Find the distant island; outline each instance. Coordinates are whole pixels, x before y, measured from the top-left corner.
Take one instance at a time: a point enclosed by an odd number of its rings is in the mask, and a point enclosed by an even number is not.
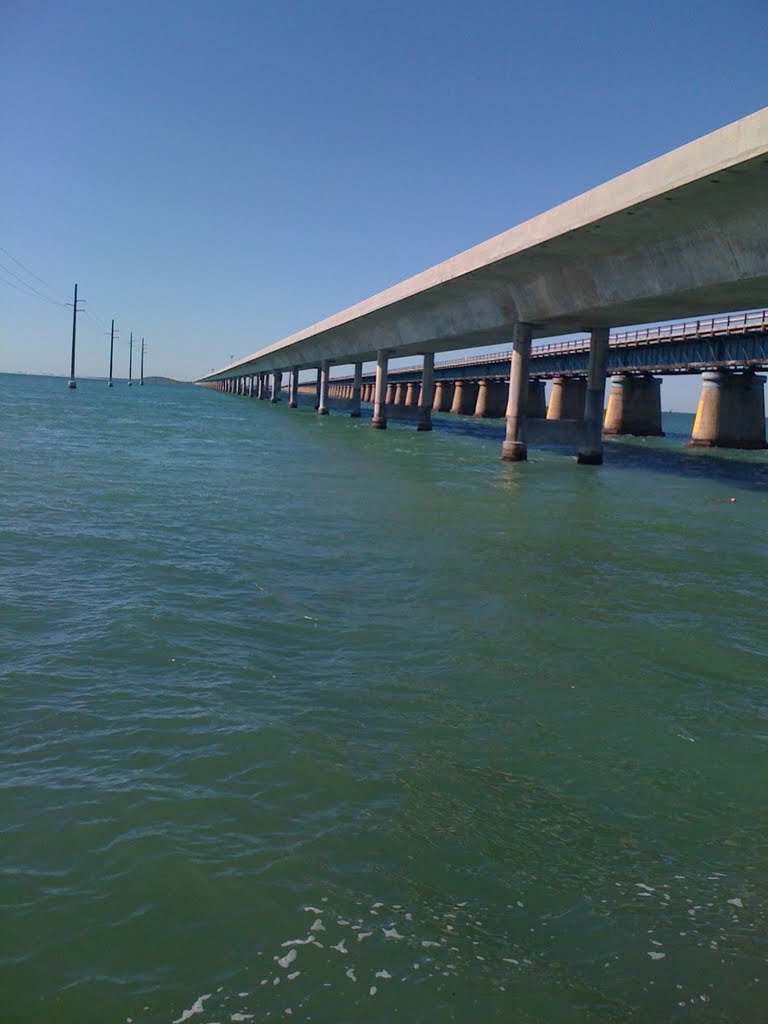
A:
[[[183,381],[163,376],[144,376],[144,384],[168,384],[189,385],[193,382],[187,381]]]

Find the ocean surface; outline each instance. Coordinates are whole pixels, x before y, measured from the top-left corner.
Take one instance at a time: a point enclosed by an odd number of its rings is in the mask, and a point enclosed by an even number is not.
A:
[[[664,1022],[759,1022],[768,1020],[768,814],[768,668],[767,591],[768,453],[688,452],[691,416],[665,416],[665,439],[611,441],[602,468],[579,467],[562,449],[532,450],[527,465],[500,462],[501,425],[442,417],[430,435],[401,424],[379,433],[341,413],[325,417],[191,387],[106,385],[0,375],[0,1013],[1,1024],[149,1024],[286,1021],[337,1024]]]

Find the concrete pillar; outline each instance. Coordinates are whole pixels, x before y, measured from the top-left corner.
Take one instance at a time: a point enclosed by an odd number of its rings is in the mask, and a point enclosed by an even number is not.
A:
[[[381,350],[377,353],[377,363],[375,387],[373,416],[371,426],[375,429],[386,429],[387,424],[386,415],[386,401],[388,390],[387,386],[388,356],[387,351]]]
[[[513,329],[513,349],[511,357],[509,391],[506,420],[506,435],[502,447],[501,458],[506,461],[523,461],[527,459],[526,420],[528,394],[529,366],[531,349],[532,329],[528,323],[515,322]]]
[[[583,430],[583,442],[577,457],[578,464],[599,465],[603,460],[602,430],[604,417],[606,372],[609,349],[609,327],[600,327],[592,330],[591,336]]]
[[[663,436],[661,416],[661,379],[648,374],[636,375],[620,374],[612,377],[602,433],[609,435]]]
[[[450,411],[455,414],[466,415],[473,415],[476,405],[479,388],[477,382],[462,380],[456,380],[454,388],[453,400]]]
[[[417,430],[425,432],[432,430],[431,414],[434,398],[434,353],[425,353],[424,358],[422,376],[422,382],[419,395],[419,414]]]
[[[406,391],[404,405],[408,407],[414,407],[418,406],[419,392],[419,382],[409,382],[406,386]]]
[[[547,410],[545,388],[545,381],[542,379],[530,379],[528,389],[528,403],[527,414],[528,418],[546,418],[547,414]]]
[[[402,382],[395,385],[395,386],[392,404],[399,406],[403,406],[406,392],[405,386]]]
[[[354,374],[354,382],[351,388],[351,395],[353,406],[350,415],[353,418],[360,418],[361,414],[362,388],[362,362],[355,363]]]
[[[552,385],[549,404],[547,409],[546,418],[550,420],[573,419],[583,419],[585,406],[587,383],[584,378],[577,378],[555,377],[552,381]]]
[[[329,372],[331,364],[327,361],[323,361],[319,374],[319,397],[317,410],[319,415],[328,415]]]
[[[394,403],[394,399],[396,390],[396,385],[392,383],[389,383],[386,390],[386,403],[384,404],[390,405]]]
[[[486,418],[488,414],[487,412],[488,404],[488,385],[489,383],[487,379],[482,379],[478,384],[478,392],[473,415],[478,418]]]
[[[271,403],[273,404],[281,401],[282,381],[282,372],[276,372],[273,373]]]
[[[438,412],[450,412],[453,398],[454,384],[452,381],[441,380],[435,383],[435,394],[433,404],[433,411]]]
[[[318,367],[317,372],[315,388],[315,401],[314,408],[318,411],[320,404],[321,380],[322,373],[320,367]]]
[[[744,449],[764,449],[766,445],[764,384],[767,377],[752,372],[736,373],[726,370],[706,372],[702,374],[702,386],[691,437],[688,443],[690,447],[718,447]]]
[[[299,386],[299,369],[295,367],[291,369],[289,385],[289,399],[288,408],[297,408],[298,403],[297,401]]]
[[[485,379],[478,383],[478,392],[473,415],[478,418],[499,418],[505,416],[508,393],[508,388],[504,383]]]

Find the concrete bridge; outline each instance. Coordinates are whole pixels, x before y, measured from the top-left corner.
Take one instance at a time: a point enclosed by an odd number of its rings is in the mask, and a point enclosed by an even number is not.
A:
[[[526,416],[542,414],[544,379],[554,380],[547,416],[557,418],[557,406],[584,422],[579,462],[601,462],[606,375],[615,372],[604,425],[608,432],[653,432],[655,409],[660,402],[657,372],[706,372],[691,443],[743,447],[765,447],[763,379],[754,372],[765,364],[765,318],[745,317],[733,331],[727,320],[709,331],[669,328],[666,336],[629,332],[609,342],[610,328],[671,318],[699,317],[700,312],[761,307],[768,292],[768,107],[644,165],[363,302],[202,378],[228,391],[264,393],[266,374],[272,374],[272,400],[280,399],[284,371],[290,371],[289,406],[296,407],[301,370],[317,369],[317,412],[326,414],[331,393],[349,392],[354,416],[365,399],[373,402],[373,428],[386,428],[387,408],[411,402],[418,408],[418,429],[430,430],[432,409],[446,409],[451,384],[450,409],[478,415],[506,415],[507,428],[501,456],[512,461],[526,458]],[[513,345],[507,355],[472,360],[434,366],[434,353],[497,344],[508,337]],[[533,347],[533,339],[573,333],[588,329],[589,340]],[[415,367],[389,373],[389,358],[422,354],[419,383]],[[355,364],[354,378],[342,382],[330,379],[330,367]],[[363,362],[376,359],[376,376],[363,373]]]

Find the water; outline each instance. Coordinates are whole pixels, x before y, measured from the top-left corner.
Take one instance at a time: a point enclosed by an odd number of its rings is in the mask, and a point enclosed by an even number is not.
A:
[[[759,1021],[766,1009],[766,789],[768,640],[765,630],[768,464],[766,453],[686,453],[691,417],[666,417],[666,439],[611,442],[601,468],[580,467],[559,451],[534,451],[528,465],[499,462],[499,426],[452,420],[428,436],[394,424],[384,433],[340,415],[325,418],[193,388],[116,386],[0,376],[2,488],[0,531],[0,1020],[12,1024],[192,1021],[455,1022]]]

